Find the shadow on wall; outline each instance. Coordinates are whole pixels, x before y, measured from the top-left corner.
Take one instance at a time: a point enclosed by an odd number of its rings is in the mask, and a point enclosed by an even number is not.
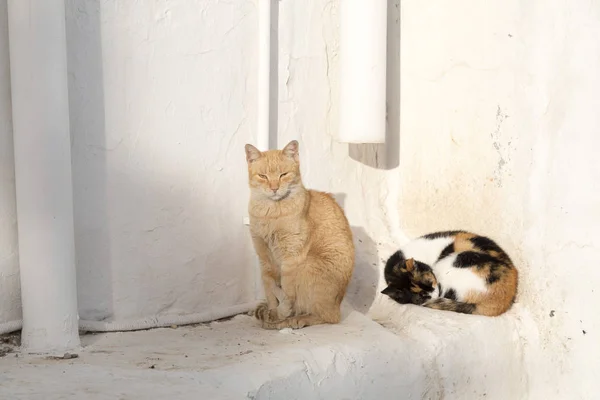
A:
[[[107,208],[107,174],[105,118],[105,107],[100,15],[100,3],[88,1],[76,6],[67,4],[66,11],[67,51],[69,78],[70,133],[71,137],[73,186],[74,193],[75,242],[79,312],[82,319],[101,320],[111,317],[114,313],[112,299],[111,245],[106,226],[110,219]],[[86,288],[85,292],[80,288]]]
[[[366,313],[370,308],[376,296],[379,279],[380,276],[378,266],[378,252],[376,244],[362,227],[351,226],[355,247],[356,258],[354,271],[352,279],[348,288],[345,300],[356,310],[362,313]],[[344,208],[346,194],[339,193],[334,196],[339,205]]]
[[[387,71],[386,98],[387,124],[385,144],[349,144],[349,156],[356,161],[376,169],[389,170],[396,168],[399,164],[400,140],[400,0],[388,0],[387,53]]]

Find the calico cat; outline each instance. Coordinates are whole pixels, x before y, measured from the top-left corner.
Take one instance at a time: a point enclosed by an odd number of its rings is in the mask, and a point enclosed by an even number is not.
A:
[[[508,255],[492,240],[486,237],[463,231],[448,231],[428,234],[408,243],[390,257],[385,265],[384,276],[388,286],[381,292],[401,304],[411,303],[435,309],[490,316],[497,316],[507,311],[512,305],[516,296],[518,281],[518,272]]]
[[[298,142],[294,140],[283,149],[261,152],[248,143],[245,147],[251,196],[249,203],[250,229],[255,250],[260,260],[263,284],[267,301],[257,306],[253,313],[265,329],[300,328],[311,325],[327,323],[334,324],[341,320],[340,308],[353,272],[355,253],[351,229],[343,211],[330,194],[306,189],[301,179],[298,150]]]

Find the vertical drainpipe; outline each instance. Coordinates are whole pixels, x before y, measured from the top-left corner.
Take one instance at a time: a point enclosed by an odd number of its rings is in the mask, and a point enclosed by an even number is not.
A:
[[[69,122],[65,12],[64,0],[8,0],[9,36],[17,212],[23,318],[22,345],[24,351],[48,353],[69,350],[79,346],[74,244],[73,200]]]

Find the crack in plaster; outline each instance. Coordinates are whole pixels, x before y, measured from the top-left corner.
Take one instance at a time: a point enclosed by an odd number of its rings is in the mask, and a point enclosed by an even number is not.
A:
[[[490,135],[493,141],[493,146],[496,150],[499,157],[497,167],[494,172],[495,177],[494,181],[495,181],[497,187],[502,187],[503,174],[506,163],[507,165],[507,161],[504,157],[502,146],[500,142],[500,133],[503,123],[509,116],[503,112],[498,104],[497,110],[496,117],[496,126],[494,130]]]

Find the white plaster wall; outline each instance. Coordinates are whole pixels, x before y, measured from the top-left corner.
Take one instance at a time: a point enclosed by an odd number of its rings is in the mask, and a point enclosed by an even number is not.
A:
[[[600,354],[599,334],[600,320],[597,284],[600,280],[597,264],[600,257],[600,192],[595,185],[600,179],[600,163],[595,150],[600,144],[600,99],[597,95],[600,91],[600,4],[593,1],[572,2],[562,1],[545,2],[536,1],[533,6],[525,8],[525,15],[532,21],[523,27],[525,46],[523,57],[527,63],[528,89],[522,92],[522,108],[523,129],[531,132],[531,165],[527,185],[524,224],[524,251],[527,256],[528,278],[523,285],[523,302],[529,305],[539,328],[542,356],[535,367],[547,366],[551,373],[535,375],[535,389],[544,394],[543,388],[556,388],[561,398],[594,398],[599,390],[600,365],[597,361]],[[549,314],[555,309],[554,318]]]
[[[243,145],[253,140],[255,105],[256,36],[257,20],[254,2],[188,1],[155,1],[133,2],[88,0],[67,2],[67,18],[77,258],[80,317],[89,320],[127,320],[163,314],[184,314],[210,311],[254,300],[254,255],[243,218],[247,213],[247,180]]]
[[[465,228],[488,234],[498,239],[516,261],[521,272],[518,306],[530,398],[593,398],[599,387],[598,303],[596,289],[600,274],[596,264],[599,257],[600,192],[594,188],[600,177],[600,162],[594,152],[600,142],[599,92],[600,88],[600,9],[594,1],[511,1],[479,2],[470,0],[451,3],[402,1],[402,64],[400,173],[401,195],[397,200],[403,231],[412,236],[436,229]]]
[[[20,289],[18,262],[18,250],[15,199],[15,189],[11,113],[10,80],[8,42],[7,9],[7,0],[0,0],[0,331],[7,322],[21,320]]]

